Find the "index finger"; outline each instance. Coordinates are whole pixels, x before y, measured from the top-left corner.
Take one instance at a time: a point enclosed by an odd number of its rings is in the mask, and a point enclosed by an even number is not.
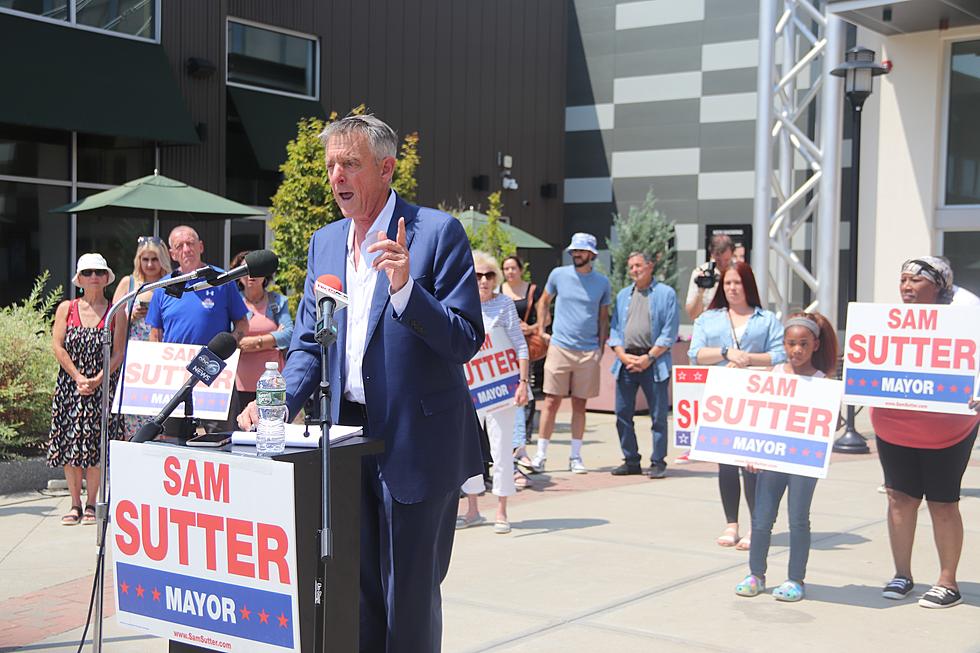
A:
[[[406,245],[406,232],[405,221],[404,217],[400,217],[398,222],[397,237],[397,242],[400,246],[405,247]]]

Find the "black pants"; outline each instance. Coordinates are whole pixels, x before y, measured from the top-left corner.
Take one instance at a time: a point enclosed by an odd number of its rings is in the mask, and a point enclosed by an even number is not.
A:
[[[749,506],[750,518],[755,506],[755,491],[757,474],[749,472],[744,469],[734,465],[719,464],[719,472],[718,477],[721,500],[727,523],[737,523],[741,496],[741,489],[739,479],[740,470],[744,482],[746,500]]]

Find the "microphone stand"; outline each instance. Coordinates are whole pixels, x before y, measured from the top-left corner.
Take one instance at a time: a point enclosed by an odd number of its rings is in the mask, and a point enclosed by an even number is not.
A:
[[[322,325],[315,334],[315,338],[320,345],[321,371],[320,388],[320,426],[321,436],[320,443],[322,472],[321,477],[321,520],[319,534],[320,553],[314,589],[314,600],[316,609],[315,624],[315,653],[322,653],[324,649],[326,618],[326,564],[332,555],[332,535],[330,525],[330,457],[331,399],[329,377],[329,346],[336,341],[336,328],[331,317],[323,316]]]
[[[102,653],[103,631],[102,627],[104,583],[105,570],[104,565],[104,538],[108,522],[108,506],[106,502],[108,480],[108,464],[109,444],[108,429],[110,406],[110,369],[111,348],[113,339],[112,326],[114,315],[132,299],[140,293],[188,282],[214,273],[213,269],[207,266],[179,276],[164,278],[131,291],[110,307],[106,314],[102,334],[103,356],[102,405],[100,433],[100,483],[96,507],[96,533],[100,559],[97,564],[92,649],[93,653]]]

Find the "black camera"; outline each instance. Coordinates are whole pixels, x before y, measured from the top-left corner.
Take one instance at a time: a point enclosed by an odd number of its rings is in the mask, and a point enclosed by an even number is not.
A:
[[[716,285],[717,281],[715,273],[716,264],[714,260],[708,261],[708,267],[702,274],[695,278],[695,285],[700,288],[704,289],[708,289],[712,288]]]

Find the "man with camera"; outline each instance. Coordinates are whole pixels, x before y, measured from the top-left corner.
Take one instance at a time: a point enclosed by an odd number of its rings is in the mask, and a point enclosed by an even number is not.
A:
[[[719,285],[722,275],[733,262],[734,246],[732,239],[727,235],[722,234],[712,236],[709,242],[709,251],[710,259],[695,268],[692,272],[685,307],[687,313],[693,322],[710,304]]]

